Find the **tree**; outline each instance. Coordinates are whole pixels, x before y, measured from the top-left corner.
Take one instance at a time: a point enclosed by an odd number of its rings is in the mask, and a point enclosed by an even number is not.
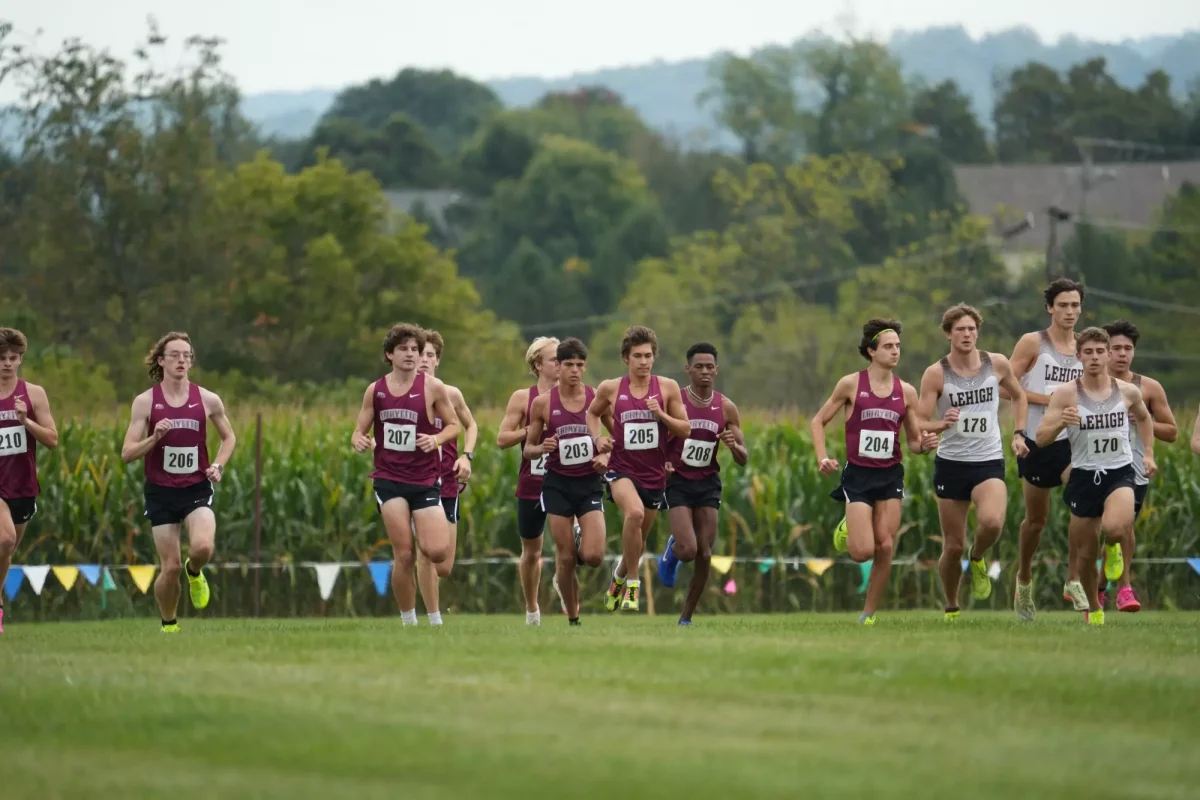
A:
[[[1025,162],[1048,163],[1065,159],[1075,149],[1065,131],[1071,109],[1068,89],[1054,70],[1042,64],[1032,63],[1015,70],[997,83],[996,93],[999,98],[994,109],[997,157],[1001,162]]]
[[[403,113],[395,113],[376,129],[365,128],[358,120],[341,118],[324,118],[310,138],[307,155],[301,162],[301,167],[315,165],[322,150],[346,163],[352,169],[362,169],[371,172],[381,184],[389,188],[431,188],[440,185],[445,178],[440,156],[419,124]]]
[[[710,85],[696,98],[700,106],[715,106],[714,117],[719,126],[735,135],[741,142],[743,159],[748,164],[763,162],[785,164],[801,152],[803,145],[803,128],[795,86],[801,70],[800,61],[792,52],[779,49],[761,51],[751,58],[728,55],[715,60],[710,67]]]
[[[934,86],[922,89],[916,93],[913,102],[913,120],[934,130],[934,138],[943,154],[956,164],[990,163],[993,159],[984,131],[971,107],[971,99],[962,92],[954,80],[946,80]]]

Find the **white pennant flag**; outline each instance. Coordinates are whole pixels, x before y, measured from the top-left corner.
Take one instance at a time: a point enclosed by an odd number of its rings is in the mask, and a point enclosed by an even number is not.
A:
[[[24,573],[36,595],[40,595],[47,577],[50,571],[50,566],[46,565],[41,565],[37,566],[24,566]]]
[[[313,565],[316,571],[319,589],[322,600],[328,600],[331,594],[340,572],[340,565],[336,563],[320,564]]]
[[[1002,564],[998,561],[993,561],[990,565],[988,572],[989,577],[993,580],[997,580],[1000,578],[1002,571]]]

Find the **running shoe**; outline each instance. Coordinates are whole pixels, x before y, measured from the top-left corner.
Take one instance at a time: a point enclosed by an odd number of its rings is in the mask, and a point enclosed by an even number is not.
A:
[[[835,528],[833,536],[833,548],[836,553],[846,553],[848,550],[848,532],[847,521],[844,516]]]
[[[614,564],[612,578],[604,600],[606,611],[615,612],[621,603],[623,593],[625,589],[625,580],[618,582],[616,575],[616,571],[621,562],[619,557]]]
[[[1089,625],[1102,626],[1105,624],[1104,617],[1104,613],[1103,609],[1099,609],[1093,612],[1085,612],[1085,622]]]
[[[992,590],[992,579],[988,574],[986,562],[982,559],[978,560],[970,560],[969,562],[972,580],[972,595],[975,600],[985,600],[990,597]]]
[[[179,633],[180,631],[180,626],[176,623],[162,625],[161,632],[170,634]]]
[[[1064,585],[1063,593],[1065,597],[1069,598],[1073,605],[1075,611],[1083,612],[1089,610],[1089,602],[1084,589],[1080,581],[1070,581]]]
[[[1033,621],[1035,617],[1036,611],[1033,594],[1032,582],[1023,584],[1018,581],[1016,585],[1016,589],[1014,597],[1014,608],[1019,618],[1026,621]]]
[[[678,626],[690,626],[692,623],[691,619],[685,619],[681,618],[678,622]]]
[[[1141,605],[1134,592],[1131,586],[1124,586],[1119,591],[1117,596],[1116,605],[1118,611],[1132,613],[1140,611]]]
[[[190,564],[190,559],[185,564],[185,573],[187,576],[189,584],[189,593],[193,606],[197,609],[203,609],[208,605],[210,598],[210,588],[201,568],[199,575],[193,577],[187,570],[187,564]]]
[[[861,625],[872,626],[876,624],[877,620],[876,614],[867,615],[865,611],[861,615],[859,621]]]
[[[628,580],[626,586],[624,597],[620,605],[621,611],[631,611],[636,612],[640,610],[639,598],[640,592],[640,581]]]
[[[956,610],[952,611],[944,611],[944,622],[954,622],[960,619],[961,615],[961,610]]]
[[[4,633],[3,628],[3,607],[0,607],[0,634]]]
[[[660,579],[664,586],[670,588],[674,587],[680,562],[673,550],[674,538],[672,535],[668,540],[663,553],[658,560],[658,572]]]
[[[1120,579],[1124,571],[1124,563],[1123,556],[1119,542],[1106,545],[1106,555],[1104,569],[1104,574],[1107,579],[1114,582]]]

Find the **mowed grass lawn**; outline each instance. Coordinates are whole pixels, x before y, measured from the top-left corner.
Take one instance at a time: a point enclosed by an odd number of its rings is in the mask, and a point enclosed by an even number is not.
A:
[[[558,797],[877,797],[1066,798],[1197,797],[1200,793],[1200,613],[1111,614],[1106,628],[1086,628],[1075,613],[1039,614],[1035,624],[1021,624],[1011,613],[970,615],[951,627],[927,612],[880,615],[880,626],[861,629],[852,614],[702,617],[688,630],[663,617],[584,617],[584,627],[570,630],[561,616],[549,616],[541,629],[527,629],[520,617],[450,616],[444,628],[401,629],[399,619],[185,621],[183,634],[162,636],[152,620],[11,625],[0,639],[0,798],[65,797],[390,797]]]

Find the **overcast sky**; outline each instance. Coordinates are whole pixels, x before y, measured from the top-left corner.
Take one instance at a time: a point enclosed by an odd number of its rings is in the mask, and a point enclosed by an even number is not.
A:
[[[341,86],[375,76],[390,76],[403,67],[450,68],[477,79],[527,75],[556,77],[599,68],[707,55],[722,48],[742,53],[765,43],[790,41],[817,27],[834,34],[841,28],[840,15],[852,8],[858,34],[885,37],[895,30],[961,24],[973,35],[1026,24],[1050,41],[1067,34],[1109,41],[1200,28],[1200,3],[1195,0],[1143,0],[1135,4],[1088,0],[1005,0],[1001,2],[928,0],[859,0],[841,5],[791,0],[489,0],[293,0],[167,0],[0,0],[0,18],[14,22],[20,40],[30,42],[40,27],[43,50],[73,35],[125,57],[143,32],[148,14],[155,14],[164,33],[176,42],[195,33],[224,37],[225,64],[244,92]]]

